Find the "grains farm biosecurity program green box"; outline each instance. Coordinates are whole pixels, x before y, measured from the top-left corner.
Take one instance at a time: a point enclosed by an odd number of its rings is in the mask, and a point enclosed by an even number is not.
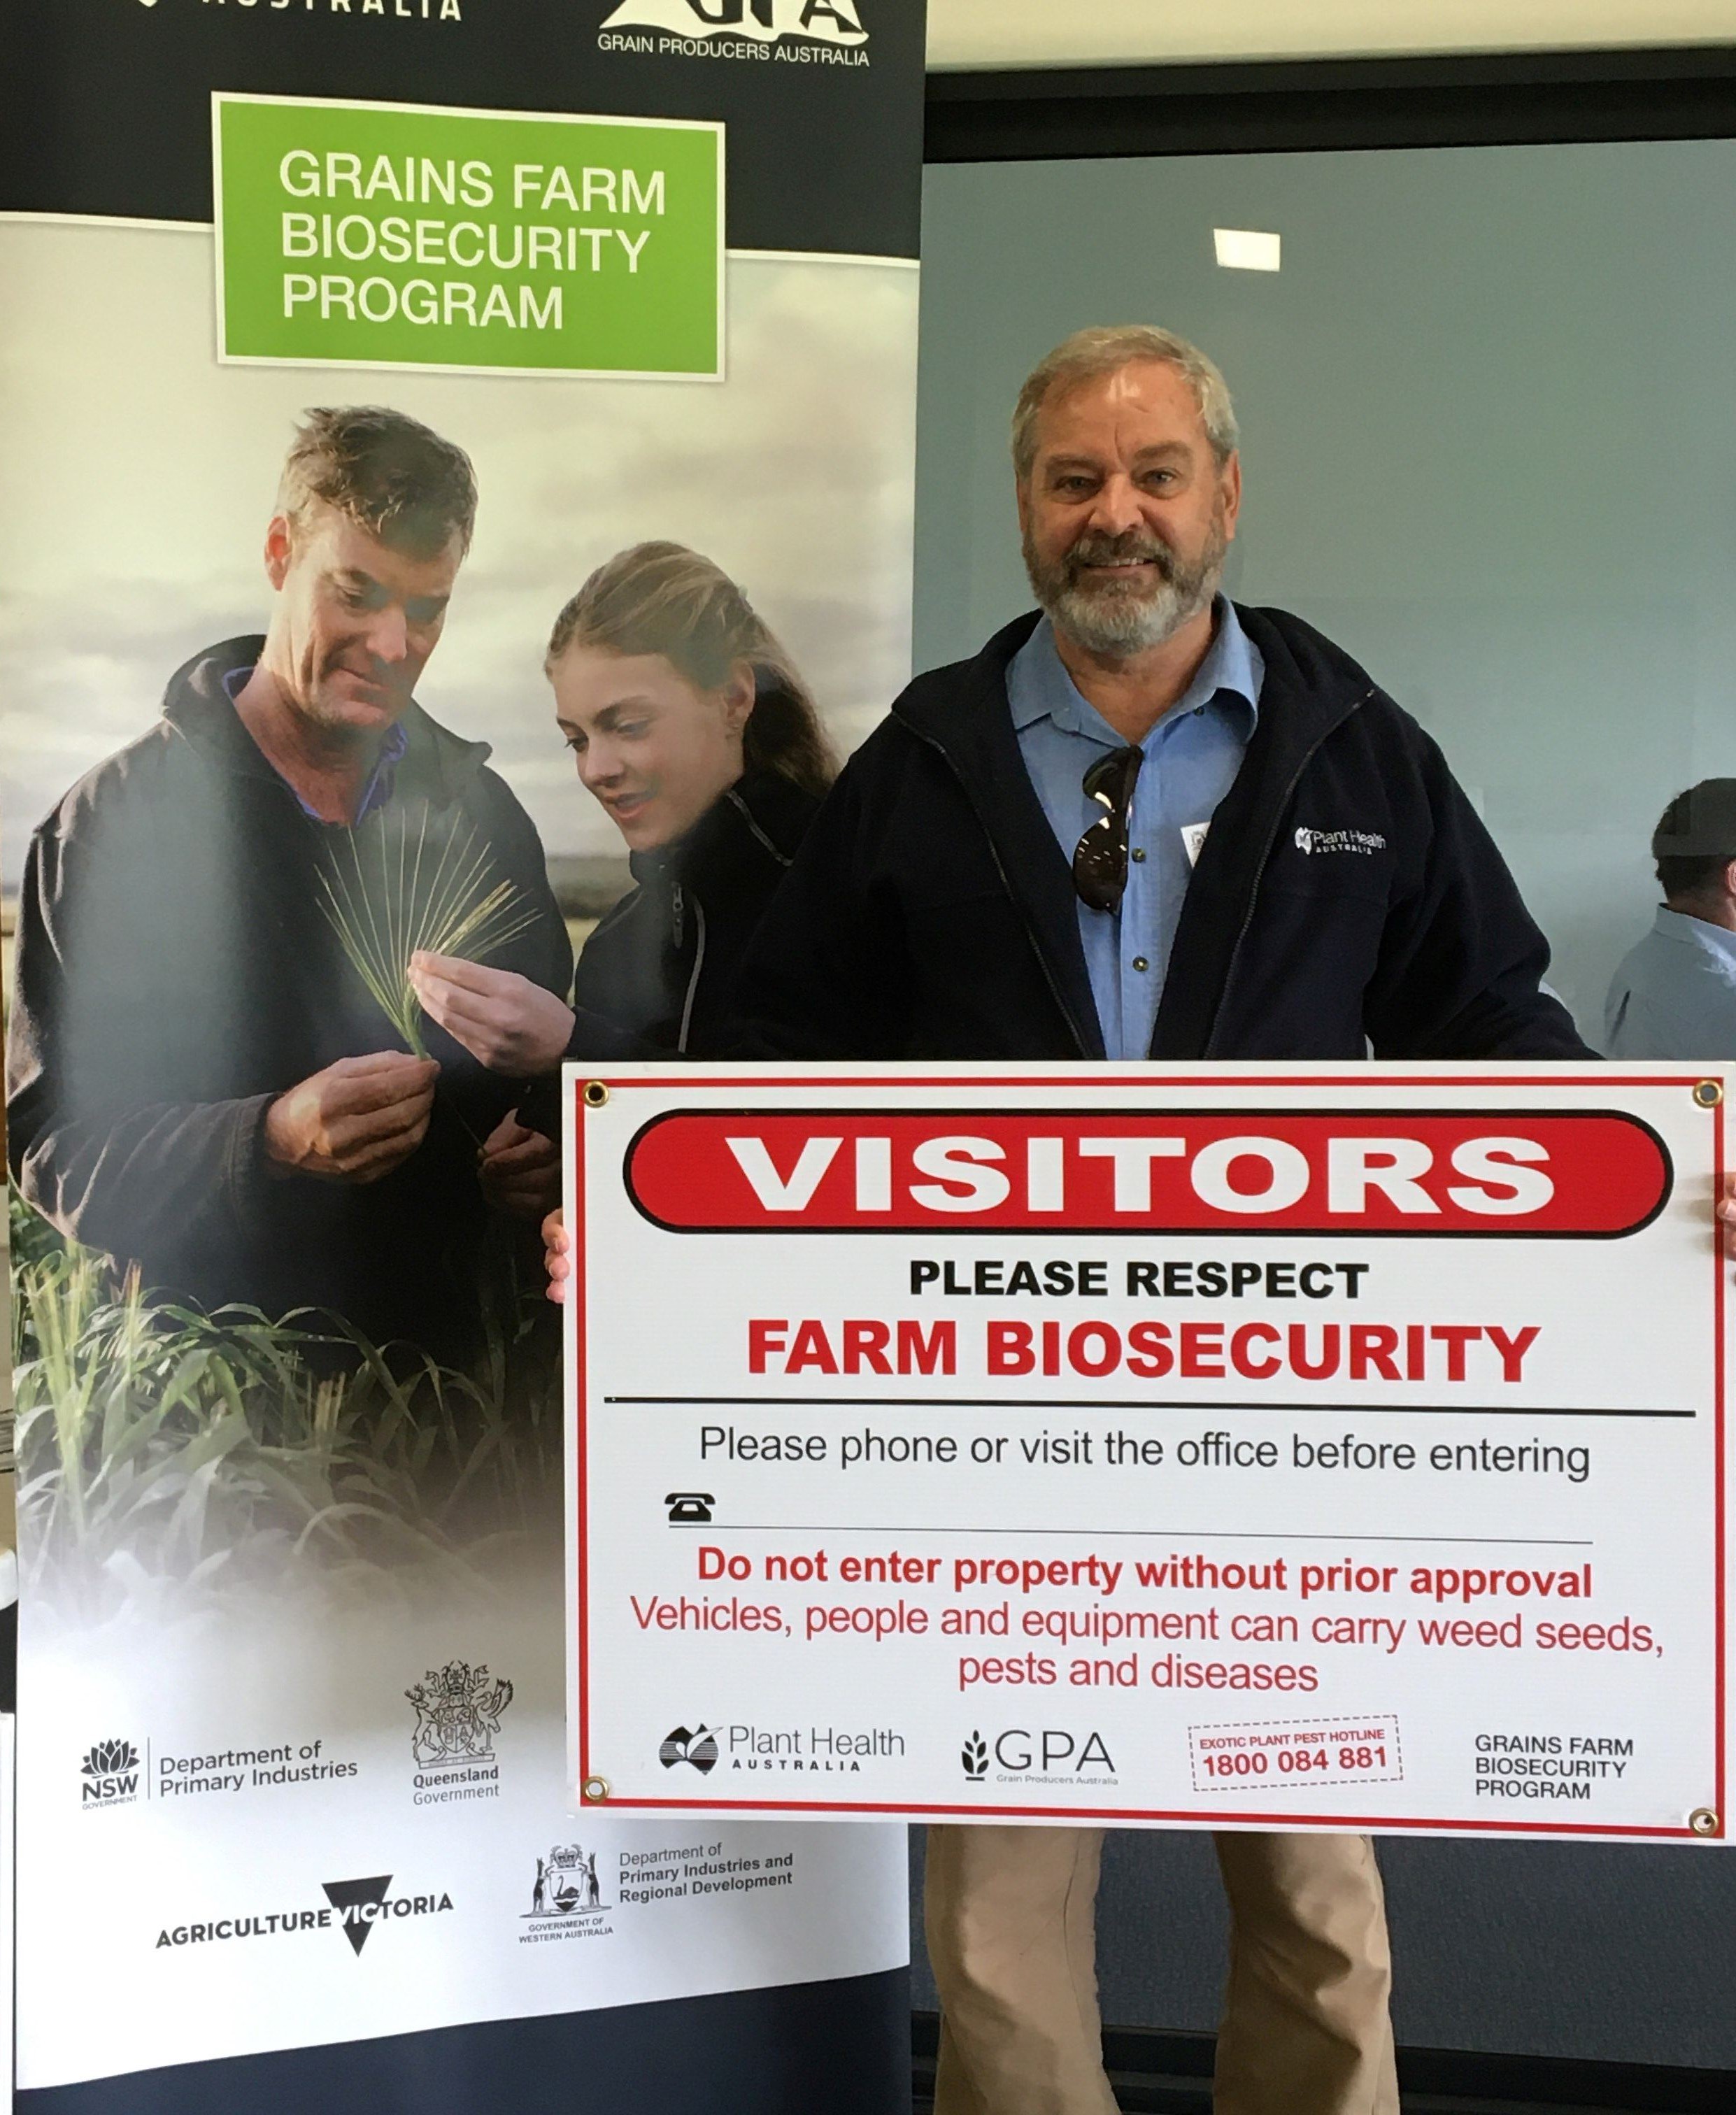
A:
[[[718,123],[518,114],[412,106],[219,94],[213,97],[218,354],[224,361],[705,379],[721,378],[723,355],[724,129]]]

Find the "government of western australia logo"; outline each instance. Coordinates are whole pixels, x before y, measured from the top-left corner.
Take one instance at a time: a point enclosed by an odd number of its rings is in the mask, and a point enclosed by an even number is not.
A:
[[[603,1899],[595,1851],[586,1855],[577,1843],[553,1847],[545,1856],[538,1856],[530,1908],[526,1914],[530,1920],[567,1919],[605,1910],[609,1906]]]
[[[859,20],[859,0],[621,0],[600,25],[599,48],[659,55],[694,55],[866,66],[868,35]]]
[[[141,1782],[139,1752],[131,1741],[117,1738],[100,1741],[88,1750],[81,1761],[81,1807],[118,1805],[137,1800]]]
[[[492,1676],[487,1667],[455,1660],[439,1670],[429,1670],[421,1681],[404,1693],[417,1714],[412,1743],[418,1804],[498,1796],[498,1767],[494,1745],[503,1714],[513,1699],[512,1681]]]
[[[702,1775],[709,1774],[716,1766],[719,1755],[713,1730],[702,1726],[693,1730],[678,1725],[659,1743],[659,1762],[667,1770],[685,1762]]]

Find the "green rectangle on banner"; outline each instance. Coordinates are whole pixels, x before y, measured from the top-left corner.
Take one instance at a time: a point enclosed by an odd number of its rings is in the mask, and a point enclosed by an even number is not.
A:
[[[723,126],[712,123],[548,116],[221,94],[213,96],[219,358],[223,360],[718,379],[723,369]]]

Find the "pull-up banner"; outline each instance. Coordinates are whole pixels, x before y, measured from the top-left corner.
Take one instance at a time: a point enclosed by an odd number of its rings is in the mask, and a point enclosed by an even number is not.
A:
[[[1726,1169],[1727,1076],[1680,1067],[1137,1067],[568,1071],[571,1211],[583,1235],[568,1351],[572,1443],[572,1769],[598,1810],[691,1815],[848,1814],[1725,1841],[1726,1278],[1713,1209]],[[654,1287],[687,1287],[681,1331],[657,1327]]]
[[[585,728],[652,746],[641,776],[687,792],[717,762],[718,686],[748,666],[760,701],[849,751],[907,679],[924,24],[921,0],[57,0],[14,12],[0,93],[0,810],[22,1598],[18,1763],[19,2106],[32,2115],[416,2108],[419,2115],[656,2115],[700,2101],[719,2115],[880,2115],[909,2104],[904,1832],[747,1819],[701,1826],[576,1806],[565,1767],[561,1344],[537,1227],[558,1200],[559,1048],[494,1046],[411,980],[417,951],[469,962],[558,1021],[592,928],[632,884],[627,853],[677,839],[696,814],[649,819],[584,764]],[[673,1049],[652,1002],[674,934],[654,890],[613,933],[572,1035]],[[824,789],[823,740],[793,764],[749,723],[742,799],[788,852]],[[550,690],[556,618],[604,567],[608,622],[566,626],[581,695]],[[728,1012],[708,981],[696,1018]]]

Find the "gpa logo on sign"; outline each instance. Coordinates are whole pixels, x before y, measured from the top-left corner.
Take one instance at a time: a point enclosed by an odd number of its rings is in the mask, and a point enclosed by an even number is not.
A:
[[[80,1764],[82,1778],[81,1807],[117,1805],[137,1800],[140,1781],[139,1754],[132,1743],[126,1740],[111,1739],[97,1742],[85,1755]]]
[[[750,59],[773,58],[866,66],[868,36],[858,17],[857,0],[622,0],[600,26],[599,48],[656,55],[703,55]]]
[[[980,1732],[973,1732],[963,1746],[961,1758],[967,1781],[978,1783],[985,1781],[991,1761],[1001,1778],[1036,1778],[1040,1780],[1114,1782],[1116,1769],[1101,1734],[1093,1730],[1081,1736],[1069,1730],[1009,1728],[994,1737],[992,1745],[985,1743]]]

